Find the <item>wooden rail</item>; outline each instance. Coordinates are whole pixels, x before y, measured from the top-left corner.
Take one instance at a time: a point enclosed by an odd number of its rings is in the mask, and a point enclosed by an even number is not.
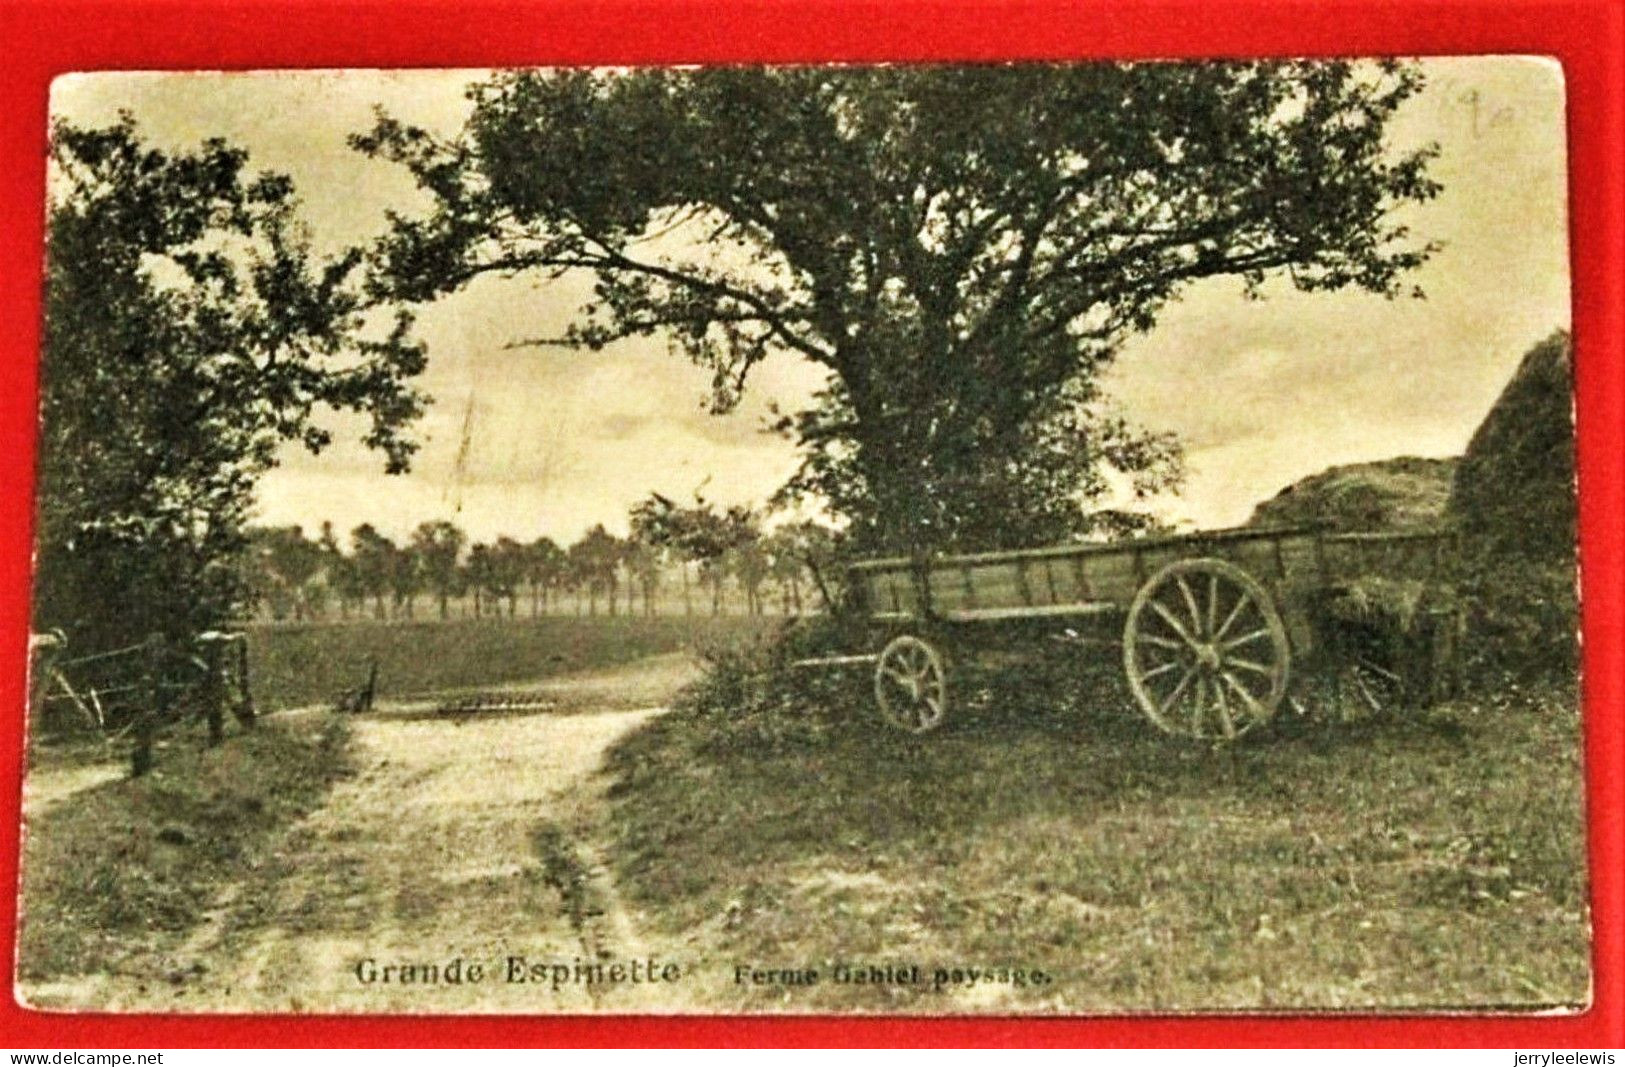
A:
[[[1178,546],[1217,543],[1226,544],[1312,534],[1323,531],[1321,527],[1309,525],[1216,530],[1141,537],[1112,542],[1081,542],[1057,545],[959,554],[947,554],[924,557],[932,567],[989,564],[1045,559],[1122,554],[1126,556],[1147,550]],[[912,566],[915,561],[906,555],[854,561],[849,568],[855,571],[895,570]],[[1409,532],[1390,535],[1325,535],[1329,537],[1341,536],[1408,537],[1419,536]],[[1429,531],[1421,536],[1440,536]]]

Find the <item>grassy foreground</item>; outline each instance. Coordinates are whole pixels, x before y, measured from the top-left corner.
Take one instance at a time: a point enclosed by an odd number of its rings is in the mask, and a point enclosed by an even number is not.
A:
[[[613,666],[649,656],[678,651],[720,635],[735,634],[773,625],[760,619],[701,616],[559,616],[404,622],[365,621],[256,626],[250,630],[252,682],[256,700],[262,708],[273,709],[330,702],[339,693],[364,683],[370,658],[379,664],[379,695],[386,698],[413,697],[450,691],[533,681],[568,672]]]
[[[173,943],[203,919],[203,911],[222,887],[259,861],[280,830],[315,807],[334,781],[348,772],[347,726],[342,718],[310,716],[267,721],[211,750],[189,733],[175,736],[160,752],[154,771],[139,780],[121,779],[76,794],[26,822],[17,976],[25,982],[75,975],[117,972],[122,961],[145,949]]]
[[[1142,721],[1105,677],[1069,710],[1027,705],[1008,687],[923,740],[891,734],[875,719],[863,683],[823,686],[803,720],[739,713],[773,699],[725,669],[690,694],[687,705],[629,738],[612,753],[616,871],[624,891],[672,931],[702,932],[729,961],[760,969],[818,970],[816,985],[738,984],[737,1007],[786,1010],[1055,1011],[1579,1005],[1588,1000],[1589,946],[1576,700],[1572,691],[1507,689],[1490,702],[1463,702],[1395,719],[1340,725],[1281,720],[1261,736],[1219,751],[1167,740]],[[842,967],[920,967],[921,981],[842,982]]]

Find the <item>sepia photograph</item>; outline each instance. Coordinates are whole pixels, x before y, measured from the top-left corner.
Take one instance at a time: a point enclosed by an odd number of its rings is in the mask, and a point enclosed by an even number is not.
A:
[[[71,1013],[1122,1015],[1197,1013],[1583,1013],[1593,998],[1582,730],[1565,77],[1553,58],[1498,55],[1400,58],[71,73],[51,83],[16,996],[26,1008]]]

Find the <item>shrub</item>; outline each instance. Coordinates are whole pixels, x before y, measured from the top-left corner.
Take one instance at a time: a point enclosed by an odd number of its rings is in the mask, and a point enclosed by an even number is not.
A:
[[[798,668],[791,665],[799,658],[850,651],[857,645],[848,644],[850,622],[822,616],[795,622],[775,633],[744,635],[709,643],[699,650],[707,665],[703,677],[680,696],[675,714],[688,718],[699,728],[697,750],[714,755],[732,751],[777,752],[796,747],[819,747],[826,743],[842,717],[841,709],[850,706],[857,676],[866,680],[869,672]]]

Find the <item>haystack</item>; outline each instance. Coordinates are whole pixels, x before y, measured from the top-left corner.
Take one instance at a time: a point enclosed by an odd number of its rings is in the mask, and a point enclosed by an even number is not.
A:
[[[1332,467],[1290,485],[1274,497],[1257,505],[1248,524],[1254,526],[1318,523],[1339,530],[1388,530],[1439,526],[1449,501],[1457,459],[1399,457],[1380,461]]]
[[[1576,521],[1571,335],[1560,330],[1530,350],[1473,437],[1456,471],[1448,512],[1468,537],[1492,553],[1559,561],[1573,559]]]

